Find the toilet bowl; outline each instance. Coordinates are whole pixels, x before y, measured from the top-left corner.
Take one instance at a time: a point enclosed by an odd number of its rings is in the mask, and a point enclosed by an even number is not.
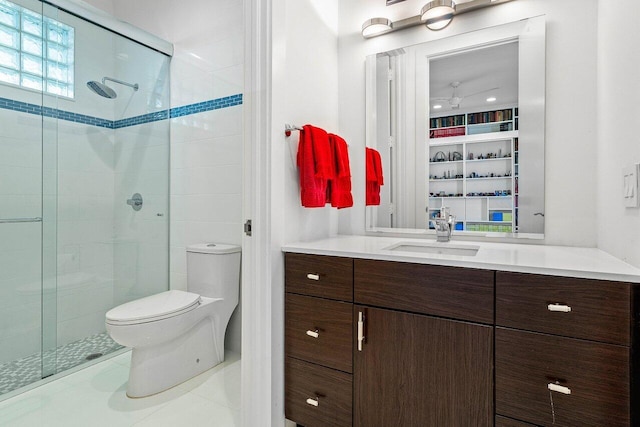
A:
[[[143,397],[158,393],[183,382],[215,366],[224,360],[224,340],[226,328],[239,298],[240,246],[221,244],[200,244],[187,247],[187,291],[171,290],[126,303],[110,310],[106,315],[106,329],[112,339],[122,345],[133,348],[127,393],[128,397]]]

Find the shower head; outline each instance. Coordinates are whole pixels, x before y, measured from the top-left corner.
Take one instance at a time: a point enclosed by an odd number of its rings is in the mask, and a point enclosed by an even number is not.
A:
[[[87,87],[95,93],[101,96],[109,99],[113,99],[117,97],[117,93],[111,88],[105,84],[95,81],[87,81]]]
[[[106,80],[130,87],[136,92],[139,88],[139,84],[133,84],[112,78],[108,77],[103,77],[102,82],[93,81],[87,82],[87,86],[95,93],[101,96],[109,99],[113,99],[117,97],[117,93],[110,87],[105,84]]]

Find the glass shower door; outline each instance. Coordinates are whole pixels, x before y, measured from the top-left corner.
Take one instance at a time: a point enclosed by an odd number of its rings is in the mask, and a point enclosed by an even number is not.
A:
[[[32,89],[42,85],[42,76],[38,74],[38,56],[33,54],[42,38],[38,33],[38,26],[42,21],[42,4],[38,1],[23,1],[19,3],[0,1],[0,227],[0,343],[0,395],[39,380],[43,377],[42,367],[43,273],[43,131],[41,111],[43,96],[41,92]]]
[[[169,57],[40,0],[0,0],[0,401],[12,391],[122,348],[105,333],[105,312],[120,304],[169,289]],[[114,92],[110,97],[90,89],[97,82],[106,83]],[[141,194],[140,206],[130,202]]]

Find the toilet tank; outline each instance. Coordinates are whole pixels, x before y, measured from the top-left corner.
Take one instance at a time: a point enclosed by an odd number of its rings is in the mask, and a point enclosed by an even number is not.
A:
[[[228,244],[207,243],[187,246],[187,291],[211,298],[223,298],[234,307],[239,301],[241,247]]]

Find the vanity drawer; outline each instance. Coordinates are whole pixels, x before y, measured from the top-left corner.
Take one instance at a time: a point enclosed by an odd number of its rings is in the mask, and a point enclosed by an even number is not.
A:
[[[291,294],[287,293],[285,297],[285,349],[286,355],[316,363],[329,367],[347,372],[352,372],[352,351],[353,339],[352,316],[353,305],[349,303]]]
[[[353,259],[347,258],[303,254],[285,253],[285,290],[288,292],[346,301],[353,301]]]
[[[286,418],[306,427],[340,427],[352,425],[352,376],[348,374],[295,359],[287,357],[285,364],[285,414]],[[312,403],[317,402],[317,406]]]
[[[496,331],[495,352],[496,361],[495,378],[496,413],[502,415],[541,425],[610,427],[630,425],[630,406],[629,351],[626,347],[530,332],[512,330],[498,327]],[[571,390],[569,394],[549,390],[548,385],[556,383]],[[556,419],[552,414],[551,398]]]
[[[484,270],[384,261],[355,259],[354,264],[354,299],[357,303],[465,320],[486,323],[494,323],[494,271]]]
[[[630,345],[631,321],[630,285],[626,283],[508,272],[496,272],[496,325],[505,326],[573,337],[625,345]],[[550,311],[549,305],[558,310],[569,306],[572,311]]]

